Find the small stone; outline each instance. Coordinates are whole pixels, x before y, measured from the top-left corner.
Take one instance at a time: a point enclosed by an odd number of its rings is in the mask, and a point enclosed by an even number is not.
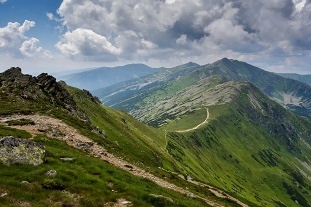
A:
[[[195,196],[193,193],[189,193],[188,192],[187,197],[192,198],[196,197]]]
[[[131,203],[130,201],[122,201],[121,204],[126,204],[124,205],[128,204],[132,204]]]
[[[25,185],[29,185],[30,183],[27,181],[21,181],[21,184]]]
[[[0,196],[0,197],[4,197],[8,195],[8,193],[4,192],[6,193],[2,193]]]
[[[74,158],[60,158],[60,160],[65,161],[72,161],[76,159]]]
[[[188,176],[186,178],[187,181],[192,181],[193,180],[192,177]]]
[[[50,177],[55,177],[57,175],[57,171],[55,170],[50,170],[46,172],[46,175]]]

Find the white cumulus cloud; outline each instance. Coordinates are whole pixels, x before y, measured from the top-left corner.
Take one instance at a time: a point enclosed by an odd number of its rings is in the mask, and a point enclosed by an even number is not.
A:
[[[101,58],[107,60],[114,59],[114,57],[120,54],[121,50],[114,46],[108,41],[106,37],[100,35],[89,29],[78,28],[71,32],[67,32],[67,33],[63,35],[62,40],[56,44],[56,47],[64,54],[71,56],[77,56],[84,57],[82,56],[90,57],[96,59]]]
[[[30,38],[22,43],[21,47],[19,49],[22,54],[23,55],[27,57],[43,57],[47,58],[51,57],[51,56],[48,51],[45,50],[41,47],[37,46],[39,42],[40,41],[36,38]]]
[[[36,46],[39,42],[39,40],[35,38],[30,38],[26,36],[25,37],[25,33],[35,26],[35,22],[33,21],[25,20],[23,24],[21,25],[20,23],[16,22],[10,22],[4,27],[0,28],[0,54],[6,55],[7,56],[20,58],[23,57],[31,57],[35,56],[46,57],[46,56],[48,52],[43,50],[43,48]]]

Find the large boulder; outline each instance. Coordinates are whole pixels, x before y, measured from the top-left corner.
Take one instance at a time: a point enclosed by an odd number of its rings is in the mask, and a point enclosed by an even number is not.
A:
[[[42,164],[44,161],[45,153],[45,149],[43,145],[35,142],[19,138],[15,138],[11,136],[7,137],[4,137],[0,138],[0,161],[7,165],[18,163],[21,164],[28,164],[37,166],[38,165]]]

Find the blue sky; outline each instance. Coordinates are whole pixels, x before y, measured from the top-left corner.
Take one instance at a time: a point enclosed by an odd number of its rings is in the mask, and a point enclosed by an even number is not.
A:
[[[17,22],[22,23],[26,20],[36,21],[36,26],[27,32],[26,35],[37,38],[43,41],[39,41],[41,46],[50,50],[55,50],[54,43],[58,40],[58,36],[62,33],[54,29],[60,24],[54,21],[50,21],[47,16],[47,12],[55,14],[60,5],[62,1],[60,0],[10,0],[0,5],[0,27],[5,27],[8,22]],[[49,41],[46,40],[49,39]]]
[[[49,72],[93,67],[123,65],[129,63],[143,63],[153,66],[171,67],[191,61],[201,64],[205,64],[213,62],[224,57],[241,60],[274,72],[311,73],[311,0],[266,0],[254,1],[232,0],[154,0],[150,1],[142,0],[131,1],[91,0],[86,1],[80,0],[0,0],[0,72],[12,66],[18,66],[27,71],[34,72]]]

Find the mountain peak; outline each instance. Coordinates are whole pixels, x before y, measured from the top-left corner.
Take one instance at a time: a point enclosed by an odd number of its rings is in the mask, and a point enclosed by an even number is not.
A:
[[[217,63],[220,64],[218,63],[223,64],[227,64],[231,63],[231,60],[225,57],[215,62],[216,63]]]
[[[0,74],[0,87],[6,94],[10,94],[15,96],[16,100],[22,103],[26,101],[35,101],[39,103],[42,103],[54,105],[63,106],[69,111],[76,111],[77,107],[74,102],[71,95],[68,92],[60,83],[58,83],[54,77],[45,73],[40,74],[36,77],[27,74],[23,74],[21,68],[17,67],[13,67]]]
[[[13,79],[19,78],[19,77],[23,76],[21,68],[17,67],[10,67],[12,68],[8,69],[2,73],[0,73],[0,74],[3,78],[4,79],[12,80]]]
[[[188,67],[197,67],[201,65],[198,64],[193,62],[189,62],[184,64],[181,66]]]
[[[18,74],[22,74],[21,69],[22,68],[16,67],[11,67],[11,68],[7,70],[4,72],[2,73],[7,74],[16,74],[14,75]]]

